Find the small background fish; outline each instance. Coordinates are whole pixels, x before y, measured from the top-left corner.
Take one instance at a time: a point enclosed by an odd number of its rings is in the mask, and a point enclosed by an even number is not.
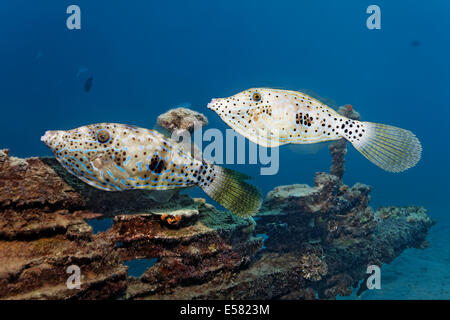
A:
[[[90,92],[91,89],[93,84],[93,77],[89,77],[85,82],[84,86],[84,90],[87,92]]]

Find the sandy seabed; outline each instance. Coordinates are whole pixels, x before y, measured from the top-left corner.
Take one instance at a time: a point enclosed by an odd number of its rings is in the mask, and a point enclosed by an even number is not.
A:
[[[428,248],[421,250],[411,248],[406,250],[390,264],[385,264],[381,270],[381,290],[367,290],[359,297],[356,296],[356,291],[349,297],[339,298],[342,299],[359,299],[366,300],[389,299],[411,299],[415,300],[442,299],[450,299],[450,244],[449,239],[450,223],[443,223],[441,222],[432,227],[427,238],[430,244]]]

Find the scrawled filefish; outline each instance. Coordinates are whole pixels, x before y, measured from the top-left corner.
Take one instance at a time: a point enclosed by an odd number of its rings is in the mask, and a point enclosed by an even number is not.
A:
[[[128,125],[111,123],[101,123],[81,127],[66,131],[47,131],[41,139],[52,151],[63,167],[86,183],[98,189],[109,191],[119,191],[135,189],[164,190],[195,186],[201,187],[208,195],[233,213],[242,216],[247,216],[256,212],[261,204],[261,196],[257,188],[243,181],[250,178],[243,174],[203,161],[195,159],[176,142],[155,131]]]
[[[265,88],[254,88],[246,90],[227,98],[212,99],[207,107],[213,110],[232,128],[253,142],[268,147],[274,147],[290,143],[299,144],[308,144],[345,138],[371,162],[387,171],[394,172],[400,172],[414,166],[420,160],[422,148],[420,143],[416,136],[410,131],[388,125],[353,120],[343,116],[314,98],[300,92]]]

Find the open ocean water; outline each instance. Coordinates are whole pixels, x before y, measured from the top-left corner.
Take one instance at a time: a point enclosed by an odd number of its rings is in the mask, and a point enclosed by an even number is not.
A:
[[[0,148],[10,148],[12,155],[22,157],[51,155],[50,151],[39,139],[49,129],[68,129],[95,122],[120,122],[153,129],[158,115],[182,103],[190,103],[192,109],[205,114],[209,120],[209,127],[224,131],[229,127],[213,112],[205,107],[213,97],[227,97],[250,87],[270,87],[302,91],[325,100],[332,108],[351,103],[364,120],[393,125],[413,131],[421,140],[423,148],[422,159],[414,168],[397,175],[375,167],[349,145],[344,182],[349,185],[361,182],[372,186],[371,206],[394,205],[423,205],[437,224],[429,231],[430,248],[423,250],[409,249],[391,264],[383,267],[383,290],[366,292],[360,299],[450,298],[449,186],[450,176],[449,122],[450,112],[450,2],[437,0],[423,1],[327,1],[323,0],[311,1],[90,1],[44,1],[17,0],[0,2],[0,107]],[[329,153],[326,147],[313,154],[302,154],[286,146],[280,148],[279,172],[272,176],[261,176],[257,165],[227,165],[232,168],[255,176],[254,182],[265,194],[276,186],[297,183],[312,184],[315,171],[328,171],[330,163]],[[81,8],[81,30],[68,30],[66,8],[74,3]],[[381,9],[381,29],[369,30],[366,25],[367,7],[374,4]]]

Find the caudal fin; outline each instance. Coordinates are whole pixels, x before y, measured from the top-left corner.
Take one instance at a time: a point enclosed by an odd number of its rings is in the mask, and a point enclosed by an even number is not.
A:
[[[361,136],[357,137],[350,137],[349,141],[351,141],[354,147],[373,163],[383,169],[390,172],[401,172],[416,165],[421,157],[422,146],[417,137],[410,131],[392,126],[368,122],[359,122],[364,132],[360,132]]]
[[[234,214],[245,217],[250,216],[256,213],[261,205],[262,199],[260,192],[256,187],[245,182],[244,179],[248,179],[250,177],[235,171],[217,166],[214,166],[214,170],[215,176],[213,181],[207,185],[201,186],[208,195],[224,207],[229,210]]]

